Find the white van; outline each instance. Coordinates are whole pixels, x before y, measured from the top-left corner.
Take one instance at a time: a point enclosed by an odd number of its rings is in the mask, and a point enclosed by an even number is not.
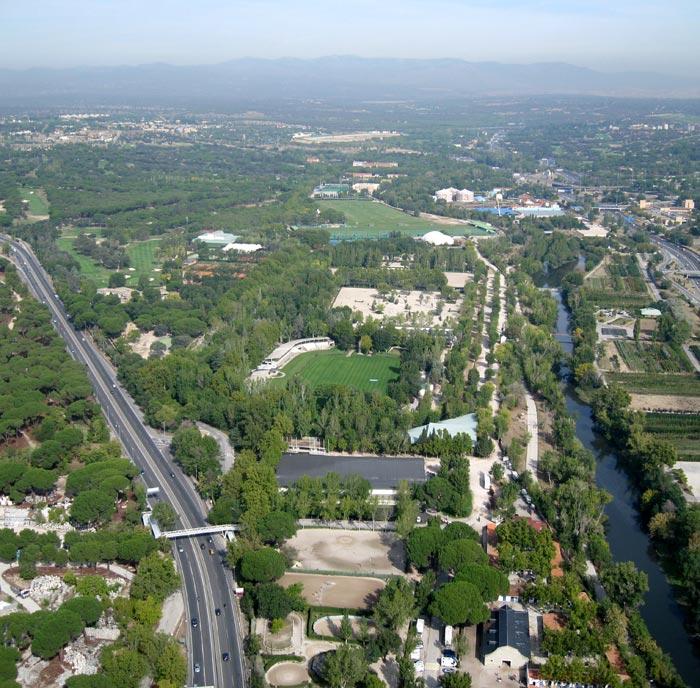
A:
[[[418,618],[416,622],[416,633],[420,636],[422,636],[424,629],[424,627],[425,623],[423,618]]]
[[[444,647],[451,647],[453,638],[453,626],[447,625],[444,629]]]

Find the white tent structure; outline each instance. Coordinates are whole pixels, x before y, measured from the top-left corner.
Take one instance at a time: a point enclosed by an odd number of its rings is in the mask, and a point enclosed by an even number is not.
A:
[[[455,240],[454,238],[439,231],[433,230],[420,237],[420,240],[435,246],[451,246],[455,244]]]

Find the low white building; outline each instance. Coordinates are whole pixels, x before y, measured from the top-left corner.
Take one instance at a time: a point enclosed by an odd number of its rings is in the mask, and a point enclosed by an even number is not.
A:
[[[470,190],[466,189],[462,189],[455,192],[454,201],[459,202],[467,202],[469,203],[474,202],[475,198],[474,192]]]
[[[253,243],[240,243],[232,242],[225,245],[221,250],[225,252],[234,251],[240,253],[252,253],[260,250],[264,247],[262,245]]]
[[[455,188],[450,187],[435,191],[435,196],[436,200],[442,200],[448,203],[454,202],[455,195],[459,190]]]
[[[215,246],[223,247],[238,240],[239,236],[219,230],[204,233],[196,237],[194,241],[197,241],[212,246],[217,247]]]

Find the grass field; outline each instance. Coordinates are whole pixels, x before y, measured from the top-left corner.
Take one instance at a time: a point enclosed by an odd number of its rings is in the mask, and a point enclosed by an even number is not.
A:
[[[20,191],[22,199],[28,201],[28,210],[29,214],[37,216],[44,216],[49,214],[49,204],[42,189],[39,189],[27,187],[22,187]]]
[[[668,441],[675,446],[680,460],[691,461],[700,461],[700,414],[654,413],[647,413],[644,417],[644,429],[655,436]]]
[[[131,267],[135,268],[134,272],[124,271],[130,276],[126,285],[136,287],[141,275],[154,278],[154,283],[159,284],[158,273],[154,270],[158,265],[155,256],[156,250],[159,244],[160,239],[152,239],[142,242],[137,242],[127,245],[126,250],[130,259]],[[81,274],[95,282],[99,288],[108,286],[109,276],[113,272],[96,263],[90,258],[76,252],[73,245],[74,237],[60,237],[57,241],[59,248],[71,254],[79,262]]]
[[[615,341],[615,345],[622,359],[631,370],[641,372],[660,372],[667,373],[692,372],[693,368],[685,353],[680,348],[675,349],[664,343],[652,342]]]
[[[489,236],[489,232],[470,225],[460,224],[446,224],[413,216],[377,202],[367,201],[341,200],[336,201],[330,200],[321,202],[324,207],[329,207],[344,213],[346,220],[346,225],[338,229],[332,230],[332,238],[340,239],[363,238],[377,238],[387,235],[392,232],[399,232],[413,236],[421,235],[433,230],[438,230],[445,234],[457,236]]]
[[[606,378],[610,381],[618,384],[630,393],[688,396],[700,396],[700,375],[637,373],[605,373]]]
[[[304,353],[292,360],[283,370],[287,378],[298,375],[311,386],[315,387],[327,384],[341,384],[364,391],[378,391],[386,393],[389,382],[398,378],[399,357],[392,354],[374,354],[370,356],[355,354],[348,357],[346,352],[335,350]],[[285,378],[272,380],[272,384],[284,384]]]

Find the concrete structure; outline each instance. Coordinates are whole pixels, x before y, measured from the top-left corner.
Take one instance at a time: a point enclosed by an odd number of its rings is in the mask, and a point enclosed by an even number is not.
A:
[[[238,240],[239,236],[219,230],[204,233],[196,237],[194,240],[214,247],[223,247]]]
[[[365,182],[360,182],[352,185],[353,191],[360,193],[365,190],[369,195],[373,195],[375,191],[379,188],[380,184],[379,183]]]
[[[454,196],[454,202],[465,202],[470,203],[474,202],[475,198],[474,192],[470,190],[466,189],[461,189],[456,192]]]
[[[223,252],[228,252],[232,251],[240,253],[252,253],[260,250],[264,247],[262,245],[253,243],[241,243],[231,242],[223,247]]]
[[[694,210],[695,206],[694,200],[692,199],[685,199],[683,202],[683,209],[688,210]]]
[[[459,190],[452,187],[442,189],[435,191],[435,196],[436,200],[442,200],[448,203],[454,202],[455,195]]]
[[[439,432],[446,431],[452,437],[461,434],[468,434],[475,443],[477,438],[476,431],[477,422],[476,415],[472,413],[449,419],[412,428],[408,431],[409,438],[412,444],[416,442],[420,439],[424,432],[429,436]]]
[[[451,246],[455,244],[455,240],[454,238],[439,231],[433,230],[420,237],[420,240],[435,246]]]
[[[101,288],[97,289],[97,293],[104,296],[117,296],[121,304],[129,302],[135,289],[127,287],[116,287],[112,288]]]
[[[514,214],[530,217],[548,217],[559,216],[563,214],[563,211],[557,203],[550,205],[536,205],[514,206],[512,210]]]
[[[262,362],[251,375],[251,379],[263,379],[275,375],[289,362],[295,357],[303,352],[326,350],[333,348],[335,344],[333,340],[327,337],[314,337],[294,340],[278,345]]]
[[[647,318],[654,318],[661,317],[662,314],[660,310],[656,308],[643,308],[640,310],[641,316]]]
[[[286,453],[282,457],[277,468],[278,483],[284,487],[290,486],[303,476],[323,477],[329,473],[335,473],[341,476],[359,475],[368,480],[374,492],[385,497],[389,496],[388,490],[393,490],[402,479],[410,483],[423,483],[426,479],[423,457],[380,457],[301,453]]]
[[[482,646],[482,658],[485,665],[489,667],[505,667],[519,669],[527,665],[530,657],[531,649],[528,612],[518,611],[507,605],[503,605],[500,609],[492,611],[490,622],[485,625]]]

